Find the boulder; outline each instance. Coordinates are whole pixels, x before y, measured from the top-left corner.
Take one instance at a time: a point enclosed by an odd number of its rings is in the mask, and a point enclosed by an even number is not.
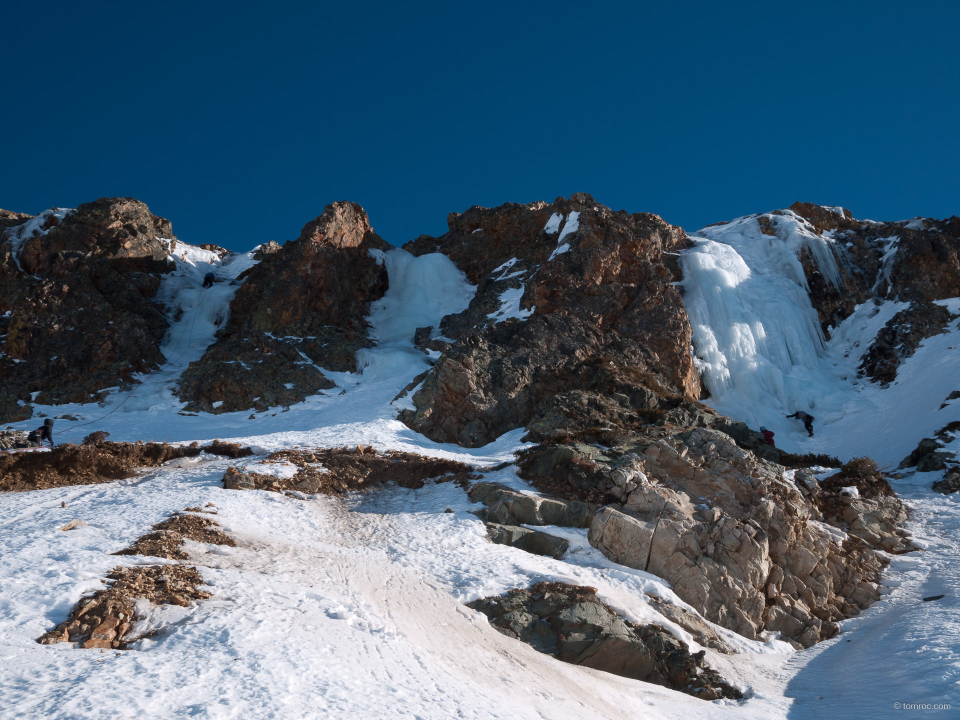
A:
[[[934,491],[942,494],[951,494],[960,490],[960,468],[954,466],[946,473],[942,479],[933,483],[932,488]]]
[[[474,485],[468,492],[471,501],[486,504],[486,519],[492,522],[510,525],[550,525],[566,527],[589,527],[594,508],[586,503],[576,501],[572,502],[522,493],[501,485],[485,482],[481,482]]]
[[[724,681],[720,675],[705,665],[703,651],[692,654],[684,644],[657,625],[636,625],[619,617],[615,611],[597,598],[595,589],[555,582],[540,582],[527,590],[515,589],[503,596],[488,597],[467,604],[488,617],[492,626],[505,635],[526,642],[540,652],[552,655],[562,661],[634,679],[666,686],[706,700],[743,697],[741,692]]]
[[[569,542],[562,538],[542,532],[516,526],[493,523],[486,523],[487,534],[492,542],[517,548],[533,554],[548,556],[560,560],[569,546]]]

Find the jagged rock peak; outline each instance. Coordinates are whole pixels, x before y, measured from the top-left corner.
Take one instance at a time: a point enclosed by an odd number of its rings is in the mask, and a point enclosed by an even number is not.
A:
[[[44,274],[52,271],[61,260],[87,256],[100,259],[134,261],[142,272],[164,272],[168,248],[160,239],[174,239],[172,225],[167,219],[153,215],[146,204],[133,198],[102,198],[82,205],[65,214],[50,214],[42,226],[30,237],[21,238],[22,242],[19,259],[24,270],[30,274]],[[12,228],[5,233],[9,235],[16,230]]]
[[[326,206],[322,214],[305,225],[297,242],[324,244],[339,249],[349,247],[357,247],[365,241],[378,249],[387,249],[382,246],[386,243],[373,231],[367,214],[360,204],[347,201],[338,201]]]

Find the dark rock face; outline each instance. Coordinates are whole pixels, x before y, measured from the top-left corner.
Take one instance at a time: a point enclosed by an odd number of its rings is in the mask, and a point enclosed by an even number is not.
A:
[[[355,353],[358,349],[371,346],[365,318],[371,303],[383,296],[389,284],[381,253],[391,247],[373,232],[365,212],[356,203],[340,202],[327,206],[323,214],[305,226],[298,239],[280,246],[274,243],[260,247],[260,262],[241,276],[243,282],[231,303],[229,320],[218,334],[219,340],[184,373],[178,396],[191,404],[187,408],[219,413],[250,407],[289,405],[332,384],[313,364],[332,371],[356,371]],[[250,364],[259,357],[268,365]]]
[[[365,320],[370,303],[382,297],[388,286],[385,265],[369,252],[387,250],[391,247],[375,234],[363,209],[355,203],[339,202],[326,207],[323,214],[306,225],[297,240],[283,245],[278,251],[265,255],[261,261],[243,276],[243,283],[231,304],[230,317],[222,333],[224,337],[252,332],[269,333],[277,337],[316,338],[316,342],[304,344],[304,352],[320,365],[332,369],[355,370],[355,363],[342,348],[326,349],[322,345],[340,335],[340,343],[350,344],[354,350],[368,345]],[[338,331],[333,334],[327,332],[331,326]]]
[[[505,635],[527,643],[540,652],[552,655],[561,661],[664,686],[707,700],[722,698],[740,699],[742,694],[704,664],[704,651],[692,655],[686,646],[657,625],[638,625],[622,619],[608,606],[597,598],[595,588],[542,581],[527,590],[515,589],[503,596],[489,597],[467,604],[488,617],[492,626]]]
[[[811,262],[804,262],[807,278],[811,285],[811,297],[825,330],[848,316],[857,305],[873,297],[893,299],[923,304],[960,295],[960,218],[953,217],[946,220],[923,220],[924,229],[905,227],[903,223],[862,221],[854,220],[849,210],[843,210],[843,217],[829,209],[808,203],[795,203],[789,209],[808,221],[813,229],[820,234],[829,233],[838,241],[836,249],[842,276],[842,287],[829,290]]]
[[[920,472],[928,472],[946,469],[946,460],[951,458],[951,454],[939,452],[943,444],[932,438],[923,438],[918,445],[899,465],[899,469],[916,468]]]
[[[441,324],[443,335],[459,341],[446,350],[413,400],[417,409],[400,415],[405,424],[435,440],[476,447],[530,422],[553,396],[595,382],[609,382],[609,375],[630,375],[622,385],[632,385],[635,374],[646,373],[656,395],[697,397],[701,389],[689,349],[692,331],[671,273],[662,262],[662,253],[677,246],[684,233],[653,215],[615,212],[595,203],[589,195],[577,194],[566,200],[528,205],[509,204],[493,209],[477,208],[448,217],[449,232],[440,238],[421,237],[404,247],[415,255],[437,251],[447,254],[479,289],[467,311],[444,319]],[[512,291],[523,319],[500,319],[507,291]]]
[[[160,287],[160,275],[169,271],[166,245],[160,238],[173,238],[170,222],[152,215],[146,205],[130,198],[106,198],[82,205],[67,215],[47,213],[44,223],[29,233],[25,223],[7,226],[0,237],[0,333],[4,334],[0,373],[0,421],[28,418],[30,393],[39,392],[38,403],[90,402],[101,389],[132,381],[132,374],[157,368],[165,360],[158,348],[169,323],[152,300]]]
[[[272,407],[288,407],[321,390],[336,386],[291,344],[257,332],[252,332],[243,337],[234,336],[219,342],[209,349],[200,362],[192,363],[181,376],[179,392],[181,398],[192,398],[184,410],[191,412],[223,413],[252,409],[260,413]]]
[[[932,489],[936,492],[943,494],[951,494],[960,490],[960,467],[954,467],[947,472],[941,480],[937,481],[932,485]]]
[[[893,381],[896,377],[897,370],[902,360],[912,356],[923,340],[947,332],[947,324],[955,318],[945,307],[928,302],[914,302],[908,309],[896,314],[877,335],[875,339],[864,356],[859,371],[876,382],[886,385]]]

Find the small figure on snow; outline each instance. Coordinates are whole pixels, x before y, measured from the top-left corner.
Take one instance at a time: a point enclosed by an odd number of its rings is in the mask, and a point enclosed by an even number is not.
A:
[[[211,287],[216,281],[216,277],[213,272],[209,272],[205,274],[202,287],[205,289]]]
[[[788,419],[795,418],[803,422],[806,430],[808,431],[810,437],[813,437],[813,429],[812,425],[815,417],[803,411],[798,411],[791,415],[786,416]]]
[[[763,436],[764,440],[768,445],[775,446],[774,437],[774,433],[763,426],[761,426],[760,431]]]
[[[44,425],[30,432],[27,437],[28,441],[32,447],[41,447],[44,440],[48,441],[53,448],[54,444],[52,437],[54,422],[53,418],[48,418],[44,421]]]

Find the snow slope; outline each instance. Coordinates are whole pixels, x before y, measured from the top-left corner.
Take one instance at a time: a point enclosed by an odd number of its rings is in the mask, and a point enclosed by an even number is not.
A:
[[[746,702],[704,702],[670,690],[561,663],[499,633],[463,602],[548,578],[594,586],[605,600],[638,622],[655,619],[644,593],[679,602],[666,583],[656,577],[613,564],[586,543],[585,531],[548,529],[569,538],[572,547],[561,561],[490,543],[464,492],[453,484],[428,483],[420,491],[393,487],[339,498],[318,496],[305,500],[263,491],[224,491],[219,480],[232,460],[203,457],[177,460],[126,481],[4,495],[0,510],[0,718],[196,717],[201,718],[805,718],[827,711],[835,718],[896,717],[890,702],[958,702],[955,604],[960,584],[953,559],[960,504],[933,498],[920,478],[904,488],[916,507],[915,529],[930,551],[898,559],[887,579],[888,598],[842,627],[849,632],[800,654],[775,640],[758,644],[719,630],[741,653],[728,657],[707,650],[709,663],[748,692]],[[115,408],[116,412],[81,431],[108,430],[114,440],[207,440],[217,437],[254,445],[258,455],[241,463],[253,467],[269,451],[298,446],[371,445],[457,459],[486,467],[511,459],[523,433],[519,429],[478,450],[432,442],[398,422],[393,397],[430,363],[411,343],[413,332],[467,306],[474,290],[446,257],[413,257],[399,249],[385,254],[391,289],[373,308],[370,321],[380,346],[362,351],[359,374],[331,373],[338,387],[281,412],[183,416],[169,389],[183,367],[209,344],[234,288],[226,282],[199,293],[199,284],[212,259],[221,278],[237,277],[249,255],[222,262],[188,251],[162,289],[167,303],[185,310],[164,346],[168,365],[147,379],[157,390],[113,397],[103,406],[37,408],[49,414],[69,412],[91,419]],[[34,643],[114,566],[157,561],[135,556],[111,556],[174,511],[213,502],[221,527],[239,541],[236,549],[191,543],[188,548],[214,596],[198,605],[151,609],[144,628],[165,627],[165,633],[131,651],[103,653]],[[748,324],[751,300],[771,290],[741,268],[727,250],[702,242],[683,261],[704,264],[702,279],[723,272],[751,333],[774,333]],[[787,407],[799,397],[786,356],[750,354],[743,336],[718,336],[718,354],[740,337],[743,356],[713,357],[717,366],[767,362],[772,391],[779,371]],[[810,377],[854,402],[870,390],[843,384],[837,353],[828,347],[807,352]],[[948,347],[929,342],[904,367],[903,382],[911,388],[935,384],[909,371],[942,361],[945,372],[952,368]],[[866,335],[879,319],[865,310],[847,330],[847,345]],[[486,477],[532,492],[509,468]],[[852,405],[866,426],[861,443],[870,444],[871,405]],[[721,391],[715,396],[739,416],[746,409]],[[948,601],[918,604],[917,597],[948,592]],[[57,529],[76,517],[89,525],[67,532]],[[745,380],[747,398],[769,391]],[[703,313],[722,302],[705,293]],[[667,623],[671,631],[696,646],[683,630]]]

